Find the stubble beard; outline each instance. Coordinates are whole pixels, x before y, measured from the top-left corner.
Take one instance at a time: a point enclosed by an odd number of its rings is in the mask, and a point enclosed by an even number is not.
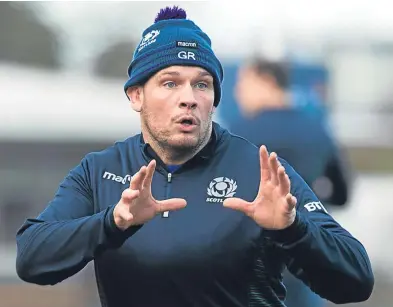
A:
[[[210,112],[208,119],[200,122],[200,130],[195,134],[189,134],[191,135],[183,134],[180,138],[178,134],[174,136],[170,126],[166,129],[160,129],[155,127],[156,117],[150,112],[144,109],[141,109],[142,130],[149,135],[145,136],[150,139],[150,144],[157,154],[166,160],[177,161],[187,160],[192,157],[202,149],[208,142],[210,138],[212,130],[212,122],[213,112]]]

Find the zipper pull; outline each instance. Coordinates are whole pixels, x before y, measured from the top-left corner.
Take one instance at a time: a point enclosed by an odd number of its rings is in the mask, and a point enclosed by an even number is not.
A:
[[[172,174],[170,173],[168,173],[167,178],[167,182],[170,183],[172,179]],[[165,211],[164,213],[163,211],[162,217],[167,218],[169,217],[169,211]]]

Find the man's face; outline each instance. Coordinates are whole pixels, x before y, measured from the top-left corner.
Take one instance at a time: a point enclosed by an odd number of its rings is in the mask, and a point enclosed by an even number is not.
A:
[[[127,92],[131,99],[133,108],[137,111],[141,113],[142,131],[144,136],[148,142],[155,141],[162,147],[183,152],[196,150],[210,138],[212,123],[212,116],[215,109],[213,105],[214,101],[214,96],[213,77],[205,70],[199,67],[181,66],[172,66],[158,72],[147,81],[143,87],[130,88]]]
[[[246,113],[252,113],[256,111],[261,107],[266,105],[270,105],[274,99],[277,88],[275,84],[274,80],[267,75],[260,75],[252,68],[254,67],[246,66],[239,69],[236,85],[234,91],[235,96],[238,104],[242,111]]]

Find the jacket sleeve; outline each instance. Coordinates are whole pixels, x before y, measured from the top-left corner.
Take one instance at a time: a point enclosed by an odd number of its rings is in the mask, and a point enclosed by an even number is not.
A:
[[[363,245],[338,223],[326,210],[306,183],[286,162],[282,161],[291,181],[291,192],[297,199],[297,214],[294,223],[286,229],[277,231],[270,231],[270,236],[274,243],[282,249],[288,260],[287,264],[289,271],[311,288],[314,292],[336,304],[353,303],[367,300],[371,295],[374,284],[374,278],[369,258]]]
[[[341,149],[336,148],[328,162],[325,169],[323,176],[328,179],[332,186],[332,192],[324,201],[327,205],[334,206],[342,206],[346,205],[350,197],[352,189],[353,174],[351,169],[350,164],[347,160],[347,155],[345,151]]]
[[[119,247],[133,233],[140,227],[132,228],[124,232],[118,229],[115,225],[113,217],[114,204],[104,210],[95,214],[92,189],[90,185],[88,160],[84,158],[81,163],[68,174],[60,185],[54,198],[37,218],[27,220],[18,231],[16,236],[17,248],[16,268],[18,276],[24,281],[42,285],[53,285],[77,273],[92,260],[106,249]]]

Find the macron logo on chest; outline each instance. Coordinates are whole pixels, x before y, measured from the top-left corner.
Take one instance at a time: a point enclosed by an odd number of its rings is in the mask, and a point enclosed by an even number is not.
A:
[[[128,174],[125,176],[124,177],[117,175],[116,174],[105,171],[102,177],[103,179],[110,180],[124,184],[126,184],[130,182],[131,180],[131,175]]]

